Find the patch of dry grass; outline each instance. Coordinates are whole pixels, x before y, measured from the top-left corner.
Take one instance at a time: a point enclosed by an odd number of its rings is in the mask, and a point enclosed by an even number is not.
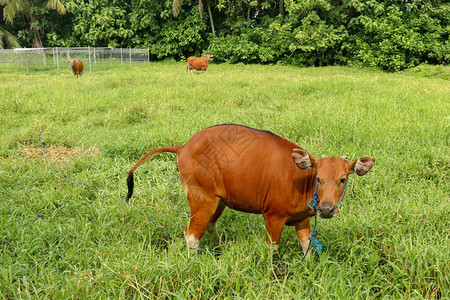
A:
[[[83,157],[87,157],[100,154],[100,150],[96,147],[91,147],[87,149],[83,149],[78,147],[71,147],[53,146],[45,147],[45,152],[50,160],[52,160],[55,164],[60,165],[66,164],[71,160],[75,158]],[[46,158],[43,150],[40,146],[39,148],[26,148],[22,149],[22,155],[29,160],[46,160]]]

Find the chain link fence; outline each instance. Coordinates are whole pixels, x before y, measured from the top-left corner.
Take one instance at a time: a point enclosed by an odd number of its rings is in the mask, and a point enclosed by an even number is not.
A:
[[[120,48],[98,47],[87,47],[65,48],[54,47],[56,48],[27,48],[5,49],[0,49],[0,64],[7,64],[25,67],[28,72],[30,67],[37,67],[42,66],[48,68],[55,68],[60,69],[61,64],[65,64],[68,59],[81,59],[85,67],[84,72],[91,72],[97,64],[108,65],[112,66],[118,64],[127,64],[131,65],[134,63],[150,63],[150,53],[149,48],[145,49]]]

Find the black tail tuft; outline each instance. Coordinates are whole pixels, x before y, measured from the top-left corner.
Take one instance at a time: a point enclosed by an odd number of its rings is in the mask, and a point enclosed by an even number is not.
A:
[[[130,198],[132,197],[134,185],[134,179],[132,171],[131,173],[130,171],[127,178],[128,192],[126,199],[127,204],[128,203]]]

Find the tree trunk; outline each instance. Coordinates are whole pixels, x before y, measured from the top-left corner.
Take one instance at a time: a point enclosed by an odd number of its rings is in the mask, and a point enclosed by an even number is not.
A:
[[[207,8],[208,12],[211,25],[212,32],[215,37],[216,34],[213,18],[211,9],[209,0],[206,0],[207,6]]]
[[[202,0],[199,0],[198,3],[200,18],[201,21],[203,21],[202,14],[203,16],[203,5]]]
[[[31,30],[34,36],[33,47],[34,48],[43,48],[43,45],[42,40],[40,36],[40,34],[38,30],[34,28],[31,28]]]
[[[32,27],[31,30],[34,36],[34,41],[32,47],[35,48],[43,48],[43,45],[41,37],[39,32],[36,28]],[[40,49],[42,50],[38,50],[38,51],[42,57],[43,61],[43,65],[46,66],[46,57],[44,49]]]
[[[280,15],[284,15],[284,0],[279,0],[279,11]]]

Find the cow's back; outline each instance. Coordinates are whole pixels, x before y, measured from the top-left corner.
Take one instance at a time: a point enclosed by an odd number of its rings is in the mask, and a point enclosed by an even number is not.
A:
[[[192,57],[188,57],[187,62],[188,65],[192,65],[194,61],[197,57],[196,57],[190,56]]]
[[[300,146],[272,133],[237,125],[219,125],[202,130],[194,135],[186,144],[183,150],[179,155],[177,162],[184,190],[201,189],[203,193],[209,193],[211,197],[219,196],[225,204],[231,208],[247,212],[262,213],[269,202],[274,200],[273,195],[277,194],[279,198],[284,198],[283,193],[288,197],[295,192],[294,177],[302,176],[308,173],[297,168],[291,156],[291,150]]]

